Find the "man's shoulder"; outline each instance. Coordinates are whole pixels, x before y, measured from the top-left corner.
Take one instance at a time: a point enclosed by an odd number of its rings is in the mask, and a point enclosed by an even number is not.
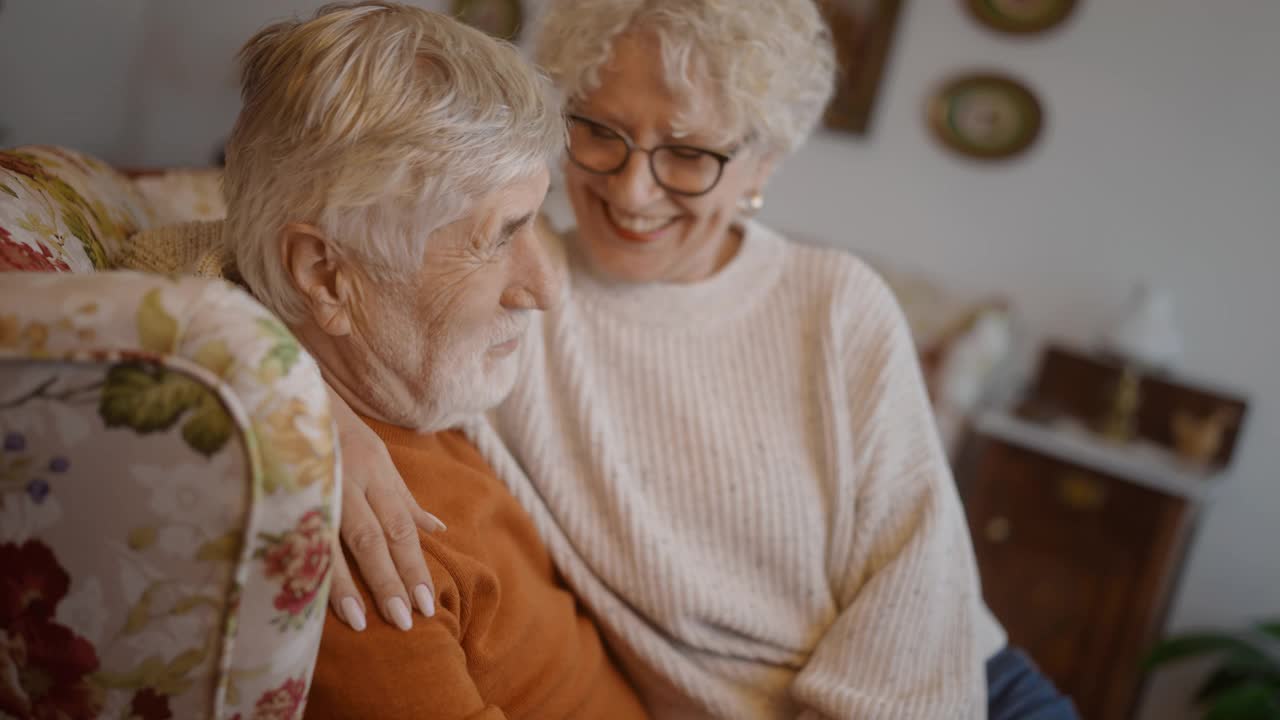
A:
[[[479,450],[461,429],[454,428],[441,431],[400,436],[386,443],[389,453],[407,482],[424,471],[431,473],[445,472],[475,474],[496,479],[496,474]]]

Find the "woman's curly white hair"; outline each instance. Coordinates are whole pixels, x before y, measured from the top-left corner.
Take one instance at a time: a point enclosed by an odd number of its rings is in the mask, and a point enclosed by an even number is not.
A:
[[[535,57],[569,102],[580,101],[600,85],[600,70],[609,60],[617,37],[632,31],[653,33],[658,38],[664,73],[669,88],[688,103],[679,130],[691,131],[691,117],[712,106],[721,113],[723,141],[745,138],[763,142],[769,149],[786,153],[800,146],[817,124],[834,88],[835,57],[829,30],[813,0],[550,0],[539,25]]]

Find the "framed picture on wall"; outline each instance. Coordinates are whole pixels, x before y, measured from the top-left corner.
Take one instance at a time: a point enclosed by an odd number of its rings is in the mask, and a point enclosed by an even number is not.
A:
[[[824,116],[825,125],[835,130],[861,135],[869,132],[876,100],[893,39],[903,0],[818,0],[831,29],[836,49],[838,72],[836,92]]]

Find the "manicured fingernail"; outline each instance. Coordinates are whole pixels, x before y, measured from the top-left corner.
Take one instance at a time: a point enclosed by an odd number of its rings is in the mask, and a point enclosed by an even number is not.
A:
[[[356,600],[352,597],[345,597],[340,603],[345,620],[355,631],[360,632],[366,629],[366,622],[364,614]]]
[[[406,631],[412,629],[412,620],[406,602],[400,598],[396,597],[387,602],[387,607],[388,613],[397,626],[402,630]]]
[[[431,617],[435,615],[435,608],[434,599],[430,590],[425,584],[419,584],[414,589],[413,594],[419,609],[424,616]]]
[[[430,532],[439,532],[447,530],[447,526],[438,518],[433,516],[431,517],[432,525]]]

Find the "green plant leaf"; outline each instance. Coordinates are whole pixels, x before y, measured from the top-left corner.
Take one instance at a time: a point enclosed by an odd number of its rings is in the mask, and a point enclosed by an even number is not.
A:
[[[1190,633],[1169,639],[1155,647],[1144,660],[1143,667],[1147,670],[1176,661],[1205,654],[1230,652],[1249,657],[1266,658],[1266,654],[1246,641],[1230,635],[1219,633]]]
[[[1195,695],[1197,703],[1210,703],[1236,687],[1255,682],[1259,682],[1270,687],[1275,691],[1280,692],[1280,665],[1268,658],[1245,657],[1233,655],[1226,660],[1223,665],[1214,671],[1201,686]]]
[[[1277,720],[1280,716],[1280,700],[1277,699],[1275,691],[1260,683],[1252,683],[1227,690],[1213,702],[1205,716],[1205,720]]]
[[[1280,619],[1261,622],[1257,626],[1260,631],[1280,641]]]
[[[175,346],[178,334],[178,323],[164,308],[160,298],[160,288],[154,288],[147,292],[138,308],[136,315],[137,329],[142,347],[150,352],[159,353],[170,353]]]
[[[185,376],[138,363],[123,363],[112,367],[108,372],[100,400],[99,413],[108,427],[129,427],[140,433],[147,433],[169,429],[184,411],[198,402],[203,388]]]
[[[196,411],[182,426],[182,436],[189,446],[208,457],[214,454],[223,447],[231,435],[233,424],[228,413],[213,393],[206,388],[200,387],[201,392],[196,407]]]

